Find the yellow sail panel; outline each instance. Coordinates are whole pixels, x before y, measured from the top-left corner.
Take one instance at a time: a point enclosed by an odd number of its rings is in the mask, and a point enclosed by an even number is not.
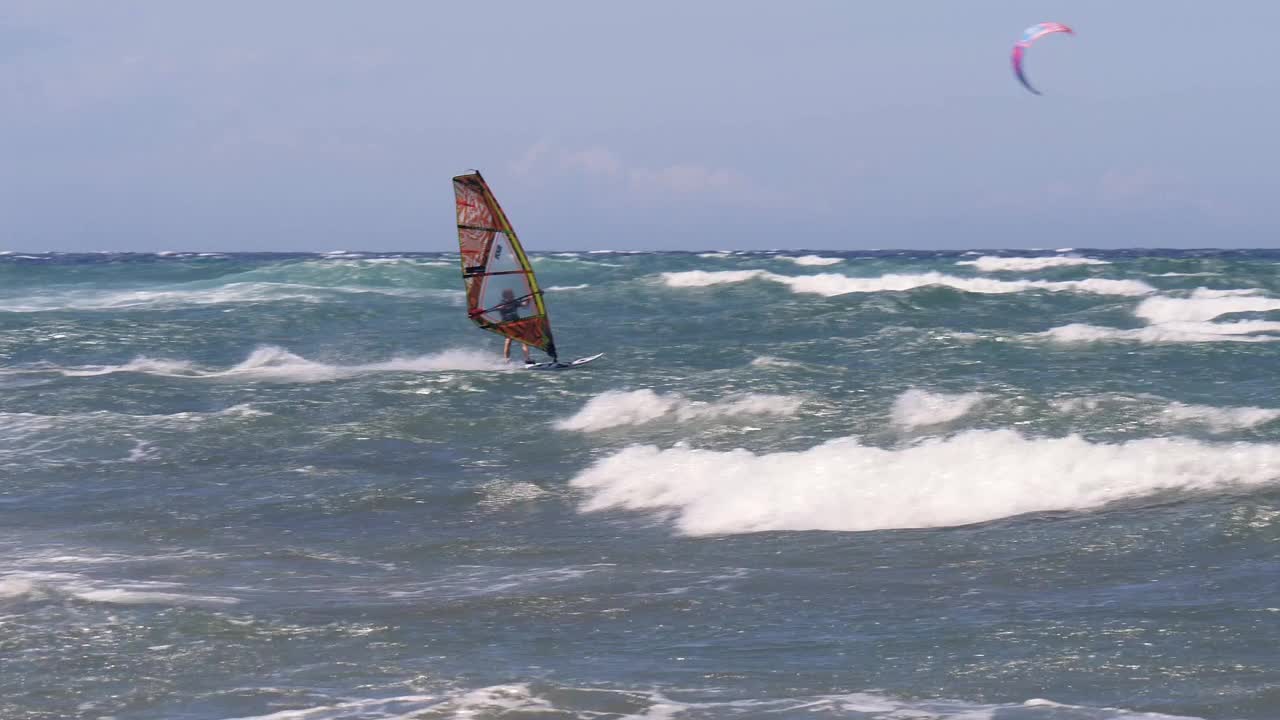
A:
[[[556,353],[548,316],[534,272],[514,230],[480,173],[475,172],[454,177],[459,242],[468,316],[480,327],[542,350],[555,359]]]

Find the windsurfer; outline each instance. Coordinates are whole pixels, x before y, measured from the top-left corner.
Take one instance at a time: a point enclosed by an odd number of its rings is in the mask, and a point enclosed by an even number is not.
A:
[[[516,321],[520,319],[519,308],[528,306],[530,301],[529,297],[521,298],[516,298],[513,290],[509,288],[502,291],[502,302],[495,306],[503,323]],[[504,343],[503,355],[506,360],[510,360],[512,338],[508,337]],[[527,344],[521,343],[525,364],[532,363],[529,346]]]

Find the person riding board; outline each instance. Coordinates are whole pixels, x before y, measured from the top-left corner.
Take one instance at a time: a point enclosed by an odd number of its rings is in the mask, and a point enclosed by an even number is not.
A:
[[[519,320],[519,308],[528,306],[530,302],[530,297],[516,298],[513,289],[503,289],[501,294],[502,302],[495,306],[503,323]],[[512,338],[508,337],[504,343],[503,356],[509,362],[512,343]],[[529,346],[521,342],[525,364],[532,364]]]

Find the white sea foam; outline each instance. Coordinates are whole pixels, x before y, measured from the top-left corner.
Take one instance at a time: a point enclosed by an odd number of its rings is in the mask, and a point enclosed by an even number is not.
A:
[[[31,598],[40,595],[37,585],[28,578],[16,576],[0,576],[0,601]]]
[[[756,367],[771,367],[786,368],[803,367],[801,363],[771,356],[763,355],[752,359],[750,365]]]
[[[116,588],[74,591],[70,594],[83,601],[109,604],[128,605],[154,604],[179,607],[186,606],[207,607],[226,606],[238,604],[240,600],[230,597],[193,595],[189,594]]]
[[[934,272],[920,274],[904,275],[890,274],[875,278],[852,278],[844,275],[826,274],[788,277],[776,280],[791,286],[794,292],[812,293],[830,296],[852,293],[903,291],[930,286],[948,287],[965,292],[987,294],[1004,294],[1039,290],[1054,292],[1075,292],[1106,295],[1135,296],[1154,292],[1154,288],[1140,281],[1127,280],[1091,279],[1067,281],[998,280],[983,278],[961,278]]]
[[[69,376],[89,376],[122,373],[137,373],[172,377],[228,379],[252,381],[297,382],[321,382],[377,373],[398,372],[425,372],[479,370],[505,370],[511,367],[491,354],[465,349],[455,349],[427,355],[397,358],[381,362],[346,365],[331,364],[310,360],[276,346],[259,346],[245,360],[228,369],[220,370],[200,366],[189,361],[158,359],[141,357],[120,365],[85,366],[69,368],[37,368],[27,371],[56,372]]]
[[[989,397],[985,394],[976,392],[957,394],[935,393],[913,388],[899,395],[893,404],[891,411],[891,419],[894,424],[907,429],[949,423],[968,414],[980,405]]]
[[[87,602],[117,605],[136,605],[149,604],[182,607],[221,607],[239,604],[239,598],[184,592],[184,586],[167,582],[141,582],[109,584],[74,573],[38,571],[22,571],[0,575],[0,600],[27,599],[40,599],[51,596],[64,596]]]
[[[852,293],[898,292],[929,286],[947,287],[966,292],[988,294],[1005,294],[1031,291],[1074,292],[1106,295],[1139,296],[1155,292],[1155,288],[1143,282],[1134,280],[1115,280],[1094,278],[1068,281],[1018,280],[1000,280],[984,278],[964,278],[933,272],[914,274],[888,274],[877,277],[862,278],[830,273],[796,276],[782,275],[760,270],[738,270],[734,271],[691,271],[662,273],[663,280],[670,287],[697,287],[744,282],[761,279],[788,285],[793,292],[835,296]]]
[[[1193,405],[1173,402],[1161,412],[1161,420],[1172,423],[1193,423],[1205,425],[1211,432],[1218,433],[1228,432],[1233,430],[1254,428],[1274,421],[1280,417],[1280,410],[1255,407],[1236,407],[1224,408],[1202,405]]]
[[[494,481],[484,485],[480,488],[484,495],[484,499],[480,501],[480,505],[491,508],[532,501],[547,495],[547,491],[535,484],[526,482],[516,482]]]
[[[1129,404],[1136,402],[1134,398],[1122,395],[1110,394],[1104,394],[1081,397],[1061,398],[1050,400],[1049,405],[1057,411],[1066,414],[1088,413],[1095,412],[1106,406]]]
[[[789,261],[801,266],[827,266],[841,263],[844,259],[840,258],[826,257],[814,255],[806,255],[797,257],[789,256],[777,256],[777,259]]]
[[[438,697],[427,695],[408,695],[386,698],[376,698],[344,701],[322,706],[273,712],[265,715],[241,716],[225,720],[408,720],[425,717],[422,713],[443,702]],[[469,713],[452,716],[458,718],[468,718],[476,716]]]
[[[1050,268],[1093,265],[1109,265],[1109,261],[1080,257],[1064,257],[1060,256],[1046,257],[1012,257],[982,256],[975,260],[958,261],[956,265],[973,266],[980,272],[1032,272]]]
[[[1185,716],[1063,704],[1041,698],[998,705],[923,698],[901,699],[875,692],[856,692],[788,697],[746,698],[734,697],[700,702],[675,699],[658,690],[552,686],[537,686],[526,683],[511,683],[475,688],[452,688],[438,695],[418,695],[338,701],[328,704],[227,720],[433,720],[438,718],[615,717],[637,720],[677,720],[681,718],[726,717],[853,717],[871,720],[989,720],[1000,717],[1037,718],[1071,718],[1081,720],[1198,720]]]
[[[713,252],[699,253],[696,257],[710,259],[723,259],[732,257],[732,253],[724,251]]]
[[[1200,426],[1213,433],[1222,433],[1261,426],[1280,419],[1280,410],[1255,407],[1221,407],[1170,402],[1156,395],[1141,394],[1135,395],[1102,394],[1081,397],[1061,398],[1050,401],[1050,405],[1057,411],[1066,414],[1082,414],[1093,413],[1103,410],[1125,410],[1143,412],[1143,421],[1152,421],[1171,426]]]
[[[300,262],[286,267],[319,268],[345,267],[358,269],[380,266],[452,266],[454,263],[422,258],[397,257],[366,258],[362,257],[348,258],[342,257]],[[274,268],[267,268],[268,272]]]
[[[1232,297],[1244,297],[1265,295],[1265,290],[1258,288],[1214,289],[1210,289],[1201,287],[1192,292],[1191,299],[1202,299]]]
[[[1241,342],[1245,343],[1272,342],[1280,340],[1280,336],[1259,334],[1269,332],[1280,332],[1280,322],[1266,321],[1241,321],[1229,323],[1194,322],[1167,323],[1132,329],[1122,329],[1075,323],[1057,327],[1041,333],[1034,333],[1030,337],[1046,340],[1054,343],[1070,345],[1100,342],[1137,342],[1145,344],[1164,344],[1218,342]]]
[[[1077,436],[1049,439],[1027,438],[1011,430],[967,431],[947,438],[931,439],[898,450],[868,447],[849,437],[801,451],[757,455],[744,449],[722,452],[676,447],[632,446],[598,461],[570,481],[589,495],[579,508],[584,512],[618,509],[659,512],[670,518],[680,533],[706,535],[791,530],[865,531],[869,530],[956,526],[1039,512],[1091,510],[1116,501],[1171,491],[1213,491],[1267,484],[1280,479],[1280,444],[1213,444],[1185,438],[1144,439],[1115,444],[1089,442]]]
[[[648,389],[630,391],[608,391],[592,398],[576,414],[555,423],[558,429],[592,432],[625,425],[638,425],[661,419],[672,419],[682,422],[695,420],[746,415],[769,415],[790,416],[796,413],[802,401],[793,397],[752,393],[710,402],[693,401],[677,393],[660,394]]]
[[[1198,277],[1217,276],[1221,273],[1209,272],[1167,272],[1154,275],[1152,277]]]
[[[565,286],[551,286],[545,289],[548,291],[565,291],[585,289],[590,287],[590,284],[584,284]]]

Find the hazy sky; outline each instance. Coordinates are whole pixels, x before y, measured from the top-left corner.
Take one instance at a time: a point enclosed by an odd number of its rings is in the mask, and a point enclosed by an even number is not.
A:
[[[653,1],[326,2],[314,0],[132,1],[3,0],[0,11],[0,250],[445,250],[455,247],[451,176],[473,167],[483,170],[529,249],[869,248],[1278,246],[1280,222],[1274,176],[1280,153],[1280,48],[1270,32],[1280,24],[1277,0],[1005,0]],[[1033,97],[1012,78],[1008,54],[1025,26],[1050,19],[1072,25],[1078,35],[1046,37],[1028,53],[1028,74],[1046,95]]]

